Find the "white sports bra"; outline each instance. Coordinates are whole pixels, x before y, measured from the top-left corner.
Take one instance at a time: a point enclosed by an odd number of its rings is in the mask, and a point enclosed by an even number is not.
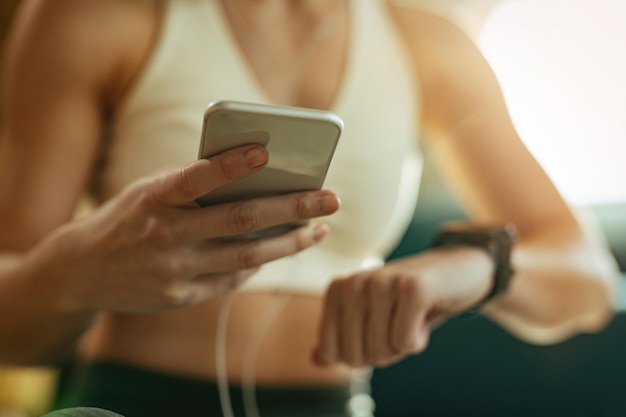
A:
[[[343,202],[339,212],[325,219],[331,232],[322,243],[295,256],[268,263],[243,286],[243,291],[272,291],[277,289],[321,293],[333,278],[357,270],[381,265],[385,257],[398,242],[411,218],[417,196],[421,166],[421,156],[418,149],[418,106],[415,84],[406,52],[382,0],[354,0],[350,2],[351,27],[348,63],[340,91],[330,109],[344,120],[345,128],[324,186],[337,193]],[[159,42],[147,66],[116,116],[102,170],[98,179],[101,199],[110,198],[132,181],[165,168],[184,166],[197,157],[203,113],[209,102],[220,100],[267,102],[266,97],[255,80],[229,31],[220,2],[212,0],[168,0]]]

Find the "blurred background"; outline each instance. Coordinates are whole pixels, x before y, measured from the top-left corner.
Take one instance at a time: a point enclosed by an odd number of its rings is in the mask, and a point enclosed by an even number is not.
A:
[[[626,270],[626,55],[626,2],[622,0],[397,0],[423,7],[453,19],[470,34],[483,51],[501,82],[513,120],[522,138],[567,199],[591,225],[597,226],[616,256],[622,270]],[[431,345],[425,353],[374,373],[372,391],[377,403],[377,417],[424,416],[624,416],[626,412],[626,314],[620,313],[602,334],[580,336],[558,345],[546,347],[529,346],[513,338],[482,317],[451,321],[434,332]],[[425,249],[441,222],[465,217],[463,211],[445,187],[427,158],[421,193],[415,216],[407,235],[391,256],[397,257]],[[45,410],[54,390],[56,370],[0,368],[0,417],[40,415]],[[1,0],[0,5],[0,44],[2,48],[18,0]],[[618,308],[625,306],[626,296],[616,298]]]

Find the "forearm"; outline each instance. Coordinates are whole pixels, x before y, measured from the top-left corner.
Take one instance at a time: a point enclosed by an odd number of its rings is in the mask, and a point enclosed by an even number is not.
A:
[[[552,222],[549,228],[540,227],[524,232],[513,253],[513,262],[516,272],[507,293],[485,307],[485,313],[522,339],[538,344],[558,342],[580,332],[594,332],[603,328],[612,315],[611,299],[617,271],[614,261],[602,245],[585,235],[577,225],[568,220],[558,223]]]
[[[58,300],[60,282],[56,280],[54,268],[47,269],[39,253],[17,254],[2,253],[0,257],[0,341],[0,362],[21,365],[46,365],[56,363],[71,352],[75,343],[94,318],[94,313],[80,313],[64,311]]]

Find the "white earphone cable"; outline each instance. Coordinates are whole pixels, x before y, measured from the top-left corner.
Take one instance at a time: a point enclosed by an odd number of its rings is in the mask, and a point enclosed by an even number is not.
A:
[[[272,301],[272,304],[266,309],[258,322],[247,343],[244,355],[244,359],[242,375],[242,389],[243,403],[246,417],[260,417],[256,392],[256,383],[255,376],[258,353],[262,339],[272,322],[276,319],[291,297],[293,292],[286,289],[278,289],[275,293],[275,297]],[[289,267],[284,277],[293,285],[298,280],[298,257],[295,255],[289,258]]]
[[[232,292],[225,296],[220,308],[216,332],[215,350],[216,372],[219,397],[223,417],[234,417],[234,415],[229,390],[226,350],[226,342],[228,322],[228,318],[232,301]]]
[[[271,304],[266,310],[257,324],[246,346],[244,357],[244,361],[242,375],[242,387],[243,403],[246,417],[260,417],[256,393],[256,386],[255,375],[258,352],[263,337],[269,327],[289,300],[292,293],[284,292],[277,292]]]
[[[263,313],[247,342],[244,354],[242,376],[242,392],[244,409],[246,417],[260,417],[256,395],[256,386],[255,375],[258,352],[262,339],[270,325],[278,316],[291,297],[292,292],[278,289],[271,304]],[[229,390],[226,344],[229,314],[233,295],[230,293],[225,296],[220,308],[216,332],[215,350],[216,372],[219,397],[223,417],[235,417]],[[289,272],[285,274],[286,278],[297,279],[297,258],[291,257]]]

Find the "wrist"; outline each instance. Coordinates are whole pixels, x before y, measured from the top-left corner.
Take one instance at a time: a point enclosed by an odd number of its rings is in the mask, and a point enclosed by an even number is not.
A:
[[[433,242],[433,247],[439,248],[462,247],[471,247],[478,256],[477,250],[485,254],[492,264],[492,271],[487,293],[473,305],[468,308],[470,312],[475,313],[485,304],[505,292],[508,288],[513,272],[510,260],[512,247],[516,237],[516,232],[514,226],[510,224],[502,226],[478,226],[462,223],[451,223],[444,226],[437,234]],[[485,260],[485,256],[479,256],[479,259]]]
[[[75,249],[76,245],[72,243],[71,227],[62,226],[45,238],[27,254],[26,270],[24,280],[32,289],[32,293],[36,295],[38,302],[53,313],[67,315],[91,315],[97,312],[84,304],[84,297],[81,297],[80,284],[82,280],[77,268],[77,260],[81,258],[81,254]]]
[[[453,316],[471,309],[487,297],[492,288],[493,282],[494,265],[489,255],[483,250],[474,246],[459,244],[459,245],[435,247],[429,251],[434,256],[438,258],[438,272],[434,277],[432,284],[439,289],[439,294],[446,294],[440,300],[439,309]]]
[[[7,259],[2,259],[2,303],[6,306],[4,318],[0,318],[0,336],[8,341],[0,350],[0,360],[23,365],[46,365],[54,363],[69,352],[77,339],[93,320],[94,314],[70,310],[63,307],[63,298],[68,289],[64,284],[63,269],[58,267],[61,263],[53,257],[57,249],[46,238],[28,251],[17,254],[8,255]]]

